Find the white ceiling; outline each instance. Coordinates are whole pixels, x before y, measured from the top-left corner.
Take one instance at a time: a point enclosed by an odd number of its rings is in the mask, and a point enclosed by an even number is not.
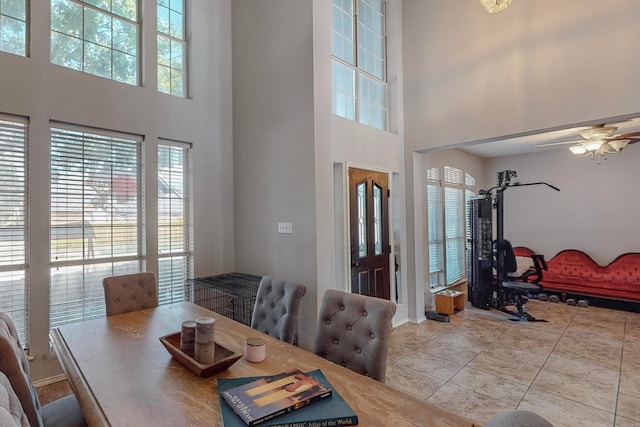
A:
[[[462,151],[484,158],[491,158],[525,154],[537,152],[557,150],[566,150],[573,144],[559,145],[550,147],[536,148],[536,145],[558,142],[571,141],[579,141],[584,140],[579,134],[580,131],[587,129],[592,126],[605,123],[609,126],[614,126],[618,128],[614,135],[640,131],[640,117],[618,117],[611,119],[607,119],[574,125],[569,128],[544,131],[537,133],[513,137],[509,137],[489,142],[485,142],[471,143],[456,147]]]

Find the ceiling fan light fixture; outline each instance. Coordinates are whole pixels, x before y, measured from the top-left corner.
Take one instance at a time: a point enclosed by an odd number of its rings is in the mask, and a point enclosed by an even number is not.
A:
[[[620,152],[624,148],[625,148],[630,141],[629,139],[623,139],[619,140],[614,140],[608,141],[608,145],[616,152]]]
[[[482,5],[490,14],[494,14],[502,11],[511,5],[512,0],[478,0]]]
[[[597,151],[600,149],[604,142],[603,140],[594,140],[592,141],[588,141],[583,144],[584,148],[588,151],[592,152],[593,151]]]
[[[597,140],[604,139],[612,135],[617,129],[617,127],[597,127],[595,128],[588,129],[580,132],[580,135],[584,138],[588,140],[593,140],[591,139]]]
[[[573,154],[578,155],[582,155],[586,153],[587,151],[587,149],[582,145],[577,145],[569,147],[569,149]]]

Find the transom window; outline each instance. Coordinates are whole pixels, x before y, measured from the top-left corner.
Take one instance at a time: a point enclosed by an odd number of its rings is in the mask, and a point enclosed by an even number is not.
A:
[[[429,270],[429,285],[432,290],[437,290],[450,285],[465,277],[466,265],[465,248],[466,232],[467,202],[474,196],[475,180],[472,176],[459,169],[447,165],[442,168],[431,168],[427,170],[427,219]]]
[[[185,62],[187,47],[185,32],[185,0],[157,0],[157,46],[158,68],[158,91],[182,97],[186,96],[186,73]]]
[[[6,52],[22,56],[26,56],[28,27],[27,20],[27,9],[26,0],[0,0],[0,51]]]
[[[332,9],[332,73],[333,85],[332,111],[336,115],[381,129],[387,129],[386,37],[386,0],[333,0]]]
[[[51,63],[132,85],[139,84],[139,39],[138,0],[51,0]]]

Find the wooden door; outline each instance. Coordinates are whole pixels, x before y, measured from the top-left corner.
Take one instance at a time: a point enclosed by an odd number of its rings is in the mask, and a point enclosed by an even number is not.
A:
[[[388,205],[389,194],[388,185],[388,177],[386,173],[350,168],[349,173],[350,223],[351,281],[351,291],[355,293],[383,298],[390,299],[390,280],[389,257],[390,253]]]

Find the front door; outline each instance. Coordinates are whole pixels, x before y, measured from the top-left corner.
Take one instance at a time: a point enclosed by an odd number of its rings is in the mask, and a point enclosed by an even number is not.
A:
[[[384,173],[353,168],[349,168],[350,226],[351,278],[351,292],[390,300],[390,281],[389,262],[390,246],[389,241],[388,192],[388,175]]]

